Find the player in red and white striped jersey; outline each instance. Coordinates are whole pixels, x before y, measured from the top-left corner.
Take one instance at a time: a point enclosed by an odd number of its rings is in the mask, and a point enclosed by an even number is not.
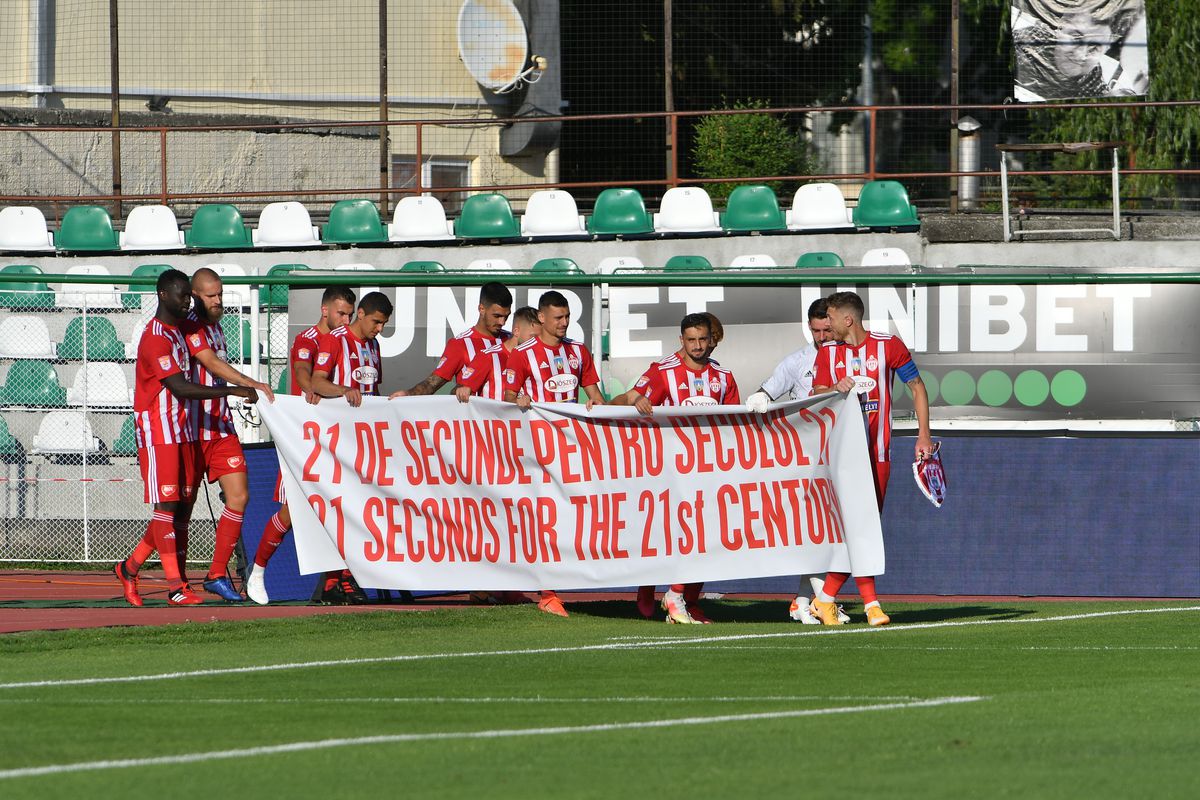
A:
[[[433,394],[448,382],[457,378],[459,383],[463,383],[466,377],[462,374],[475,357],[491,346],[500,344],[509,339],[510,334],[502,328],[509,318],[513,301],[512,293],[500,282],[488,282],[481,286],[478,309],[479,316],[475,325],[447,342],[442,356],[434,370],[426,379],[407,390],[393,392],[390,398]],[[488,395],[491,399],[503,400],[501,386],[495,385],[497,393]]]
[[[838,292],[827,298],[827,310],[835,341],[825,343],[817,354],[813,394],[831,391],[858,393],[868,433],[868,449],[874,469],[874,489],[881,512],[890,472],[891,407],[893,380],[898,376],[912,391],[918,429],[915,451],[918,458],[934,451],[930,434],[928,395],[918,369],[908,349],[898,337],[867,331],[862,324],[865,308],[861,298],[853,292]],[[835,597],[850,575],[831,572],[809,608],[826,625],[840,624]],[[870,625],[877,626],[891,622],[878,603],[873,576],[855,577]]]
[[[293,395],[309,397],[313,395],[311,379],[319,347],[319,338],[348,323],[354,310],[355,294],[348,286],[335,286],[325,289],[321,299],[321,316],[317,323],[298,334],[293,341],[289,354],[290,390]],[[291,528],[291,517],[282,485],[281,475],[277,475],[275,499],[281,506],[265,525],[246,584],[247,597],[262,606],[270,602],[265,583],[265,572],[268,562]]]
[[[153,505],[153,514],[145,534],[129,558],[114,565],[114,573],[122,584],[125,597],[131,605],[142,606],[137,584],[138,570],[153,551],[158,550],[168,584],[168,603],[172,605],[193,605],[203,602],[188,586],[179,565],[176,543],[177,529],[189,516],[202,467],[196,428],[189,416],[188,401],[240,396],[254,403],[258,395],[253,387],[203,386],[186,379],[192,364],[184,332],[181,328],[192,302],[188,277],[175,269],[161,274],[156,285],[159,307],[138,344],[134,405],[139,464],[145,486],[145,500]]]
[[[711,314],[696,313],[685,316],[681,322],[680,349],[651,365],[628,392],[614,399],[613,403],[633,405],[642,414],[651,415],[653,406],[681,406],[736,405],[742,401],[733,375],[710,358],[713,347]],[[704,623],[709,621],[697,605],[702,583],[686,584],[671,584],[661,603],[669,623]],[[638,610],[648,618],[654,614],[654,586],[642,586],[638,593]]]
[[[565,338],[570,322],[570,312],[567,299],[560,292],[552,290],[542,294],[539,300],[538,317],[542,327],[541,333],[515,348],[504,371],[504,399],[526,410],[533,400],[540,403],[577,402],[579,388],[583,390],[589,401],[587,407],[605,402],[598,388],[599,379],[590,353],[585,345]],[[542,590],[538,604],[540,610],[566,617],[567,612],[556,592]]]
[[[504,371],[513,352],[517,347],[539,335],[542,329],[537,310],[525,305],[513,313],[513,331],[511,336],[499,344],[494,344],[475,356],[469,365],[459,370],[459,382],[454,391],[459,402],[468,402],[470,397],[475,396],[491,399],[503,399]]]

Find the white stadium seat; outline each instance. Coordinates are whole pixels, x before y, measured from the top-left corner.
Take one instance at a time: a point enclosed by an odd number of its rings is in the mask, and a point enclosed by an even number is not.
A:
[[[90,425],[84,414],[77,411],[51,411],[44,416],[39,426],[38,432],[32,437],[32,451],[36,453],[60,454],[66,453],[97,452],[99,448],[99,439],[92,434]]]
[[[623,257],[606,257],[599,262],[597,269],[600,274],[611,274],[619,270],[624,271],[642,270],[646,267],[640,259],[633,257],[625,256]]]
[[[771,256],[763,254],[748,254],[735,257],[729,266],[732,269],[766,269],[779,266]]]
[[[55,294],[55,307],[78,309],[123,309],[121,294],[114,283],[80,284],[62,284],[62,290]],[[98,264],[72,266],[66,270],[66,274],[75,275],[110,275],[108,268]]]
[[[224,306],[228,309],[236,309],[247,308],[256,301],[255,294],[250,285],[242,284],[237,285],[229,284],[223,284],[222,300]],[[252,273],[241,265],[223,263],[205,265],[214,271],[224,279],[228,277],[245,277]]]
[[[712,232],[721,232],[719,214],[713,210],[711,200],[706,191],[697,187],[676,187],[668,190],[663,196],[660,205],[660,211],[653,216],[655,231],[661,233]]]
[[[136,324],[133,329],[130,339],[125,345],[126,353],[126,358],[131,360],[136,359],[137,350],[143,333],[151,317],[147,316]]]
[[[184,234],[180,231],[175,214],[169,207],[159,205],[137,207],[131,210],[127,218],[124,229],[119,236],[121,250],[127,251],[149,250],[153,251],[182,249],[184,245]]]
[[[862,257],[861,266],[905,266],[910,265],[911,261],[906,253],[902,250],[894,248],[877,248],[868,250]]]
[[[478,259],[469,263],[466,268],[467,271],[506,271],[510,272],[514,270],[509,262],[501,259]]]
[[[527,201],[525,211],[521,218],[521,235],[535,238],[542,237],[587,236],[588,234],[583,216],[578,213],[576,202],[569,193],[561,190],[534,191]]]
[[[792,208],[786,212],[787,227],[791,230],[822,230],[853,229],[852,211],[847,209],[844,196],[836,184],[825,182],[806,184],[798,188],[793,197]]]
[[[306,207],[297,201],[270,203],[264,207],[259,218],[258,225],[252,232],[254,247],[312,247],[321,245],[318,228],[312,225],[310,215]]]
[[[0,209],[0,251],[22,251],[33,252],[54,250],[53,236],[49,231],[44,215],[38,208],[27,206],[13,206]]]
[[[445,241],[454,239],[454,222],[447,219],[443,206],[437,198],[428,196],[406,196],[398,202],[393,215],[393,220],[388,226],[389,241]]]
[[[82,366],[76,374],[73,385],[66,390],[66,401],[68,405],[85,405],[91,407],[124,407],[132,405],[132,394],[125,373],[120,364],[109,362],[88,362]]]
[[[336,266],[332,269],[336,271],[367,272],[377,271],[374,265],[366,263],[350,263]],[[366,294],[380,290],[375,286],[362,286],[353,288],[356,294],[357,301],[361,301],[362,297]],[[354,319],[353,313],[350,319]]]
[[[25,315],[13,315],[0,320],[0,358],[23,359],[55,359],[56,349],[50,337],[46,322],[40,317]]]

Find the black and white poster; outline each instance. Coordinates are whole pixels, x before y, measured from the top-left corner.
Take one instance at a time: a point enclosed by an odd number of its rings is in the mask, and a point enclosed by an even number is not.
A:
[[[1011,26],[1015,55],[1014,99],[1025,102],[1081,98],[1136,96],[1145,95],[1149,80],[1149,67],[1145,0],[1011,0]]]

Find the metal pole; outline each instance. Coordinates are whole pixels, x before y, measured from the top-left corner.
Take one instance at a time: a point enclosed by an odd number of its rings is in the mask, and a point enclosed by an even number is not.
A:
[[[670,114],[675,111],[673,87],[673,5],[672,0],[664,0],[663,5],[664,21],[663,28],[664,44],[663,48],[664,68],[664,110]],[[673,185],[677,177],[676,168],[675,149],[677,117],[669,116],[665,118],[666,126],[666,176],[668,185]]]
[[[951,52],[950,75],[950,104],[957,106],[960,101],[959,87],[960,67],[960,0],[951,0]],[[959,132],[958,128],[959,112],[955,106],[950,113],[950,172],[959,172],[958,148],[959,144]],[[949,210],[951,214],[959,212],[958,179],[950,178],[950,193]]]
[[[113,195],[117,197],[114,203],[114,219],[122,218],[122,204],[120,198],[122,191],[120,139],[119,75],[118,0],[109,0],[110,46],[110,103],[111,107],[112,177]]]
[[[379,135],[380,143],[380,209],[381,217],[387,219],[389,212],[388,182],[390,155],[388,122],[389,118],[388,99],[388,31],[387,0],[379,0],[379,72],[380,86],[379,97],[380,131]]]
[[[864,34],[864,46],[861,70],[861,105],[868,106],[874,105],[873,80],[873,38],[871,17],[869,13],[865,13],[863,18]],[[864,144],[864,150],[867,160],[863,172],[869,174],[873,174],[875,169],[875,137],[873,112],[869,111],[864,114],[863,123],[863,130],[864,136],[867,140]]]

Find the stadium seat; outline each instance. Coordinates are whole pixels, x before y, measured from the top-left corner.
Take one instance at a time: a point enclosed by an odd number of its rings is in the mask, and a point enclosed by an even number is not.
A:
[[[259,291],[259,304],[265,308],[286,308],[289,302],[288,297],[289,289],[288,285],[273,285],[269,286],[260,286]],[[309,270],[309,266],[302,264],[277,264],[269,268],[266,274],[267,277],[282,277],[294,272]]]
[[[470,262],[466,267],[466,271],[501,271],[512,272],[514,270],[510,263],[501,259],[478,259]]]
[[[750,254],[735,257],[729,266],[732,269],[765,269],[776,268],[778,265],[771,256],[763,254]]]
[[[3,267],[0,272],[10,275],[14,273],[29,276],[29,281],[0,283],[0,307],[12,308],[48,310],[54,308],[54,294],[46,283],[40,279],[44,272],[35,265],[16,264]]]
[[[131,210],[126,220],[124,231],[119,236],[121,251],[143,251],[178,250],[185,246],[183,233],[180,231],[175,214],[169,207],[161,205],[138,206]]]
[[[133,401],[132,391],[121,365],[110,362],[93,362],[86,362],[77,372],[72,386],[66,391],[66,404],[72,406],[85,405],[91,407],[120,407],[131,406]]]
[[[654,230],[659,233],[721,232],[720,215],[713,210],[711,200],[706,191],[698,187],[675,187],[668,190],[661,199],[659,212],[654,214]]]
[[[190,248],[212,249],[221,250],[248,248],[253,246],[253,238],[249,226],[245,225],[242,216],[236,207],[228,204],[204,204],[197,208],[193,216],[192,223],[185,233],[185,243]]]
[[[722,221],[724,229],[731,232],[750,232],[778,231],[786,229],[786,220],[773,190],[766,185],[743,185],[735,188],[728,199]]]
[[[107,210],[101,206],[84,205],[71,207],[63,217],[56,238],[56,249],[61,252],[82,252],[113,251],[121,249],[119,239]]]
[[[560,190],[544,190],[534,192],[527,200],[525,211],[520,220],[521,235],[536,238],[586,238],[588,234],[583,215],[579,215],[575,199],[567,192]]]
[[[226,309],[235,309],[248,308],[254,300],[254,293],[252,287],[246,284],[233,284],[223,283],[222,301]],[[230,277],[246,277],[252,273],[242,266],[237,264],[221,263],[205,265],[210,269],[214,270],[223,280]]]
[[[583,274],[583,270],[571,259],[567,258],[548,258],[537,261],[531,268],[531,273],[552,274]]]
[[[40,209],[30,206],[13,206],[0,209],[0,251],[38,252],[54,250],[54,237],[49,231],[44,215]]]
[[[606,257],[599,262],[597,269],[600,274],[612,274],[619,271],[632,271],[645,269],[645,266],[641,260],[634,257]]]
[[[41,317],[30,315],[12,315],[0,320],[0,358],[21,359],[52,359],[56,357],[56,348],[50,337],[45,320]]]
[[[910,228],[919,227],[920,223],[915,206],[910,203],[907,191],[903,185],[898,182],[889,180],[870,181],[862,187],[857,204],[853,211],[853,221],[857,226],[875,229]]]
[[[373,272],[377,270],[374,265],[366,263],[349,263],[335,266],[334,271],[367,272]],[[354,288],[357,300],[361,300],[364,295],[371,292],[378,291],[378,286],[360,286]]]
[[[269,203],[263,208],[259,216],[258,225],[252,232],[252,240],[255,247],[315,247],[321,245],[319,229],[311,223],[311,217],[306,207],[297,201]]]
[[[439,262],[435,261],[411,261],[406,263],[400,268],[400,272],[413,273],[437,273],[446,271],[445,266]]]
[[[125,345],[126,359],[131,360],[135,360],[139,344],[145,329],[149,322],[150,318],[148,315],[134,326],[130,339]]]
[[[447,219],[443,206],[435,196],[409,196],[401,199],[394,210],[393,220],[388,227],[388,240],[394,242],[431,241],[449,241],[455,239],[455,223]]]
[[[147,307],[154,304],[153,300],[156,294],[155,284],[145,284],[131,285],[130,290],[122,293],[121,297],[124,308],[134,310],[142,308],[143,304],[143,297],[148,298]],[[156,278],[163,273],[173,268],[169,265],[157,264],[138,265],[132,272],[131,276],[142,277],[152,277]]]
[[[274,390],[278,394],[289,394],[289,381],[290,383],[289,369],[286,368],[281,371]]]
[[[912,263],[905,251],[895,248],[875,248],[867,251],[862,257],[861,266],[906,266]]]
[[[590,233],[597,235],[636,236],[654,234],[654,221],[646,209],[643,197],[636,189],[626,188],[610,188],[604,190],[595,201],[592,214],[587,221],[587,228]]]
[[[712,265],[708,259],[702,256],[690,255],[677,255],[669,258],[664,266],[664,270],[687,271],[698,271],[713,270]]]
[[[76,411],[53,411],[46,414],[32,440],[32,451],[36,453],[56,454],[90,452],[99,452],[99,439],[92,435],[91,426],[83,413]]]
[[[388,234],[381,220],[378,209],[372,201],[364,199],[348,199],[336,202],[330,210],[328,223],[321,228],[320,239],[324,244],[366,244],[387,242]]]
[[[227,348],[226,357],[232,363],[245,363],[251,360],[251,345],[252,335],[249,321],[241,319],[235,315],[227,314],[221,318],[220,326],[225,337]]]
[[[464,203],[456,224],[456,235],[463,239],[499,239],[520,237],[521,233],[507,198],[502,194],[492,192],[469,196]]]
[[[56,294],[55,305],[59,308],[82,309],[123,309],[121,294],[114,283],[63,283],[61,291]],[[110,275],[108,268],[98,264],[72,266],[66,270],[66,274],[71,275],[106,276]]]
[[[2,416],[0,419],[0,457],[9,457],[22,454],[23,449],[18,441],[10,433],[7,423]]]
[[[90,361],[119,361],[126,357],[124,343],[120,341],[114,324],[107,318],[99,316],[74,317],[68,325],[62,341],[57,347],[58,358],[70,360],[86,359]]]
[[[854,225],[851,212],[847,209],[844,196],[836,184],[825,182],[817,182],[803,185],[797,189],[793,197],[792,206],[786,213],[787,229],[792,230],[827,230],[854,229]]]
[[[3,403],[10,405],[41,406],[65,406],[66,396],[65,390],[59,383],[57,373],[54,367],[45,360],[16,361],[9,369],[1,397]]]
[[[795,266],[799,268],[840,268],[844,267],[844,263],[840,256],[834,253],[828,252],[810,252],[801,255],[797,260]]]
[[[118,436],[114,441],[111,448],[111,454],[119,456],[134,456],[137,452],[137,448],[135,430],[135,419],[133,414],[125,418]]]

